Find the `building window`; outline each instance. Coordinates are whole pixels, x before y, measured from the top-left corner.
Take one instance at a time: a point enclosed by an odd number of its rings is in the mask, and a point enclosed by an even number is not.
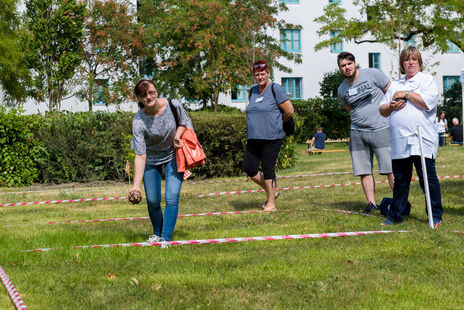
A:
[[[409,40],[405,41],[405,45],[406,47],[411,46],[416,47],[416,41],[415,36],[412,36]]]
[[[369,68],[375,68],[380,69],[380,53],[369,53]]]
[[[455,44],[452,42],[448,40],[448,46],[447,53],[459,53],[460,51],[459,47]]]
[[[286,92],[290,98],[291,99],[302,99],[302,78],[282,78],[282,85]]]
[[[237,85],[236,88],[231,91],[231,98],[233,102],[245,102],[247,99],[248,91],[248,87],[245,85]]]
[[[329,4],[335,4],[340,5],[341,4],[341,0],[329,0]]]
[[[107,79],[96,79],[95,82],[95,86],[96,90],[94,94],[94,98],[93,103],[95,105],[106,105],[108,100],[109,92],[108,93],[109,80]]]
[[[286,30],[281,30],[280,35],[281,44],[281,48],[286,51],[295,52],[300,52],[301,50],[300,30],[294,29],[284,29]]]
[[[281,0],[278,2],[283,3],[288,3],[295,4],[299,4],[300,1],[298,0]]]
[[[331,37],[336,39],[340,36],[339,41],[336,42],[331,45],[331,47],[330,51],[336,53],[342,52],[343,50],[343,43],[342,39],[340,35],[340,31],[331,31],[330,33]]]
[[[450,90],[455,83],[459,83],[459,80],[460,76],[443,76],[443,88],[444,92]]]

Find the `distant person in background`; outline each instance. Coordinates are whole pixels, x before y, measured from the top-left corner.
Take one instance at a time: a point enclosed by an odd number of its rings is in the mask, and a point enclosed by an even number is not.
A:
[[[350,52],[341,52],[337,58],[339,70],[345,79],[338,89],[338,97],[345,110],[350,113],[351,119],[350,139],[349,146],[353,169],[353,175],[360,177],[362,187],[368,203],[363,213],[378,209],[375,198],[375,181],[373,175],[373,155],[375,154],[379,167],[379,173],[387,176],[392,189],[394,180],[391,163],[390,134],[388,120],[380,115],[378,106],[390,85],[390,79],[381,71],[375,68],[357,69],[355,58]]]
[[[327,136],[326,135],[323,131],[321,127],[319,127],[318,126],[317,131],[312,138],[310,142],[310,149],[313,150],[321,150],[325,149],[325,141],[327,140]]]
[[[436,173],[435,162],[438,146],[438,137],[436,129],[436,113],[439,97],[439,92],[432,75],[423,72],[423,62],[420,52],[412,45],[401,51],[399,64],[401,72],[404,76],[400,79],[392,83],[380,104],[379,110],[382,115],[389,118],[391,135],[391,154],[393,171],[395,180],[393,192],[393,199],[390,205],[389,215],[382,225],[398,224],[403,222],[403,213],[407,206],[413,167],[415,166],[421,188],[425,194],[424,179],[421,158],[421,150],[417,126],[421,129],[423,155],[425,159],[433,221],[436,228],[441,224],[443,211],[440,186]]]
[[[445,134],[448,126],[447,125],[447,121],[445,117],[445,112],[441,110],[437,118],[437,129],[439,140],[439,145],[440,147],[444,145],[445,141]]]
[[[459,120],[457,118],[453,118],[452,123],[453,123],[453,127],[451,128],[450,133],[452,144],[463,144],[463,125],[461,124],[459,124]]]
[[[267,201],[262,205],[262,209],[266,211],[276,211],[275,200],[279,195],[277,192],[275,169],[278,155],[283,142],[285,135],[283,128],[283,123],[289,120],[294,111],[294,109],[286,93],[282,86],[269,80],[270,76],[270,68],[265,60],[259,59],[252,64],[253,75],[257,85],[250,89],[249,98],[249,103],[246,109],[247,131],[247,142],[243,164],[243,169],[251,179],[265,190],[267,194]],[[258,170],[260,161],[262,166],[262,173]]]

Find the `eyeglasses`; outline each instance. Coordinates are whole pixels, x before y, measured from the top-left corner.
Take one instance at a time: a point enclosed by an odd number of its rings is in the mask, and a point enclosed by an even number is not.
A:
[[[153,96],[154,96],[158,93],[155,91],[149,91],[144,94],[139,97],[143,99],[146,98],[148,95]]]
[[[252,67],[256,69],[257,68],[262,68],[267,67],[267,64],[263,63],[259,64],[252,65],[254,66]]]

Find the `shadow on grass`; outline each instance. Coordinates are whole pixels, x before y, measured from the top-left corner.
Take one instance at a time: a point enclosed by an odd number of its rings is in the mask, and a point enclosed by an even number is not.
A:
[[[228,202],[233,209],[237,211],[254,210],[261,210],[261,205],[265,202],[266,198],[264,194],[262,196],[262,202],[259,201],[261,200],[255,199],[248,200],[242,199],[238,200],[232,200]]]
[[[344,210],[358,212],[362,212],[365,208],[366,206],[359,202],[359,200],[355,200],[357,201],[347,201],[331,202],[326,205],[330,208]]]

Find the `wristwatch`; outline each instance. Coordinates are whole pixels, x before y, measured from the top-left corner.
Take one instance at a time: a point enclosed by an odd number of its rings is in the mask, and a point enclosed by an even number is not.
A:
[[[406,90],[405,93],[405,100],[409,100],[408,99],[409,90]]]

